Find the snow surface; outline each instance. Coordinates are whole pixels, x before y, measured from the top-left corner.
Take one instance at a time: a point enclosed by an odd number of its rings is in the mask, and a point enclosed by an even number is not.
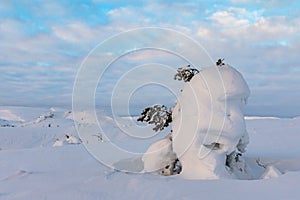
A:
[[[18,116],[8,123],[16,125],[15,127],[0,127],[0,200],[29,199],[33,200],[48,199],[84,199],[88,200],[101,199],[224,199],[268,199],[277,200],[281,199],[298,200],[300,195],[299,185],[300,181],[300,118],[288,119],[256,119],[246,120],[246,125],[251,139],[246,152],[243,156],[255,175],[254,180],[236,180],[232,179],[210,180],[185,180],[177,176],[162,176],[148,173],[142,174],[124,173],[118,172],[106,167],[91,156],[82,144],[66,144],[56,147],[52,146],[57,138],[64,139],[66,134],[77,137],[73,121],[65,115],[70,111],[62,109],[55,109],[15,107],[0,107],[0,110],[8,110]],[[148,147],[153,141],[141,149],[141,145],[130,146],[127,137],[121,137],[116,125],[111,117],[106,116],[100,119],[106,130],[112,130],[111,140],[118,140],[123,141],[123,145],[139,151]],[[274,178],[261,179],[266,170],[264,167],[260,167],[257,163],[264,166],[273,166],[269,173]],[[48,118],[38,123],[32,123],[40,116],[51,113],[55,114],[53,118]],[[17,122],[18,117],[25,120],[24,122]],[[276,168],[278,177],[273,176]]]

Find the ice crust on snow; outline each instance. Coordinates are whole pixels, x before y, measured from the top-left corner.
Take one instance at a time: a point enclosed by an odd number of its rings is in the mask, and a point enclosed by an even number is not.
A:
[[[215,179],[230,176],[225,166],[226,156],[236,150],[244,152],[249,141],[244,119],[243,111],[250,93],[249,87],[240,73],[229,65],[224,65],[219,67],[215,66],[202,69],[199,74],[195,75],[191,81],[186,84],[181,95],[178,100],[173,112],[173,150],[179,158],[182,165],[182,170],[181,177],[188,179]],[[218,149],[213,149],[208,147],[217,144]]]

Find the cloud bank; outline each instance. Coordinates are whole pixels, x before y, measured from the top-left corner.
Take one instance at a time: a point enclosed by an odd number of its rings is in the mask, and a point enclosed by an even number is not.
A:
[[[128,1],[74,0],[50,1],[46,0],[18,1],[10,1],[6,0],[0,2],[0,81],[1,105],[15,105],[40,106],[55,105],[70,106],[74,79],[82,61],[96,45],[115,34],[134,28],[153,26],[173,29],[181,32],[194,39],[205,47],[213,59],[224,57],[226,62],[232,65],[242,72],[250,86],[252,93],[249,103],[251,107],[265,107],[266,111],[276,108],[295,114],[290,107],[292,105],[300,109],[300,68],[298,60],[300,49],[300,16],[299,12],[300,4],[297,0],[280,1],[276,0],[265,1],[257,0],[196,1],[192,0],[184,1],[158,1],[143,1],[135,3]],[[112,86],[118,77],[117,69],[108,76],[106,84]],[[111,95],[111,88],[107,86],[107,90],[99,88],[99,95]],[[134,67],[132,62],[128,62],[122,66],[125,70]],[[161,62],[162,58],[158,57],[148,60],[154,62]],[[143,58],[142,54],[136,54],[135,59]],[[177,63],[169,62],[173,65]]]

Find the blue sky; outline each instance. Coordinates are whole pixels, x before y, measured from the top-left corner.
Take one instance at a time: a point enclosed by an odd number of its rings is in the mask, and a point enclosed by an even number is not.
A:
[[[113,35],[134,28],[153,26],[173,29],[181,32],[191,37],[203,45],[214,59],[224,57],[226,62],[232,65],[241,71],[249,85],[252,93],[249,103],[249,113],[284,115],[300,115],[300,66],[299,62],[300,42],[300,2],[296,0],[219,0],[208,1],[200,0],[173,1],[169,0],[124,1],[118,0],[105,1],[101,0],[3,0],[0,3],[0,81],[0,105],[51,106],[71,106],[73,85],[77,71],[82,61],[90,51],[99,43]],[[113,73],[109,78],[114,79]]]

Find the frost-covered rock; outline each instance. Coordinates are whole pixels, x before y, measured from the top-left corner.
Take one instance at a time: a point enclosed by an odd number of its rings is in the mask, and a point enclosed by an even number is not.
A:
[[[49,113],[44,115],[40,115],[33,123],[37,123],[36,124],[41,122],[49,118],[53,118],[54,116],[55,115],[51,112],[49,112]]]
[[[244,152],[249,140],[245,125],[243,111],[250,93],[248,86],[241,74],[229,65],[222,65],[202,69],[199,74],[195,75],[191,81],[187,83],[173,111],[173,150],[178,157],[182,165],[182,177],[189,179],[216,179],[222,177],[229,177],[230,174],[225,165],[226,161],[228,155],[235,151]]]
[[[69,136],[71,135],[66,134],[64,138],[62,139],[57,138],[52,146],[55,147],[66,145],[71,144],[80,144],[83,142],[80,139],[74,136]]]
[[[67,138],[65,139],[68,144],[80,144],[81,142],[82,141],[78,138],[73,136],[70,136],[66,134],[65,137]]]

